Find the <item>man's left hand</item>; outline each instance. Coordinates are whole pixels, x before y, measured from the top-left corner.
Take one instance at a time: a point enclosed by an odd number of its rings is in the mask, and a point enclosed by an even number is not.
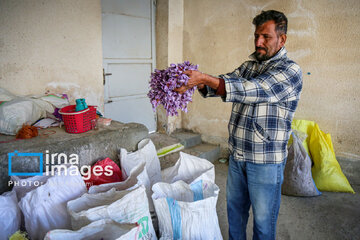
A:
[[[181,95],[189,89],[194,87],[195,86],[199,86],[203,87],[203,82],[202,84],[203,77],[203,73],[200,72],[195,70],[188,70],[183,73],[189,76],[189,79],[187,85],[182,86],[178,88],[174,89],[175,91],[180,93]]]

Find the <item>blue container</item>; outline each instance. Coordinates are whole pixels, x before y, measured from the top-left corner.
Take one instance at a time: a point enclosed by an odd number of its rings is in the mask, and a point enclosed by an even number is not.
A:
[[[84,98],[79,98],[81,99],[76,99],[76,106],[75,110],[76,112],[81,111],[89,107],[87,105]]]

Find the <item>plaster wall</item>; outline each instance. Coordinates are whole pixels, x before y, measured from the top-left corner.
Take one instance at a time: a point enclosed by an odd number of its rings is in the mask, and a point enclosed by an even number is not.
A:
[[[183,62],[183,42],[184,12],[184,0],[158,0],[157,3],[156,35],[157,39],[156,43],[157,51],[157,69],[165,69],[172,63],[179,63]],[[182,112],[178,110],[179,116],[167,116],[164,108],[161,105],[157,110],[158,132],[164,132],[171,133],[175,130],[182,127]]]
[[[156,13],[156,27],[155,25],[156,33],[156,69],[165,69],[168,65],[168,30],[169,4],[168,0],[157,0]],[[157,109],[157,131],[162,133],[166,133],[167,118],[165,109],[161,105]]]
[[[181,63],[183,58],[183,43],[184,11],[184,0],[169,0],[169,14],[168,37],[169,37],[168,44],[168,67],[172,63]],[[170,133],[181,127],[182,122],[182,112],[178,110],[179,116],[169,116],[167,123],[167,132]]]
[[[103,110],[102,56],[101,35],[101,5],[99,0],[79,0],[75,1],[67,0],[63,1],[53,0],[40,1],[36,0],[16,1],[0,0],[0,87],[4,88],[17,95],[24,95],[43,94],[47,91],[51,93],[67,93],[73,103],[76,98],[85,98],[89,105],[98,105]]]
[[[303,69],[303,90],[295,118],[311,120],[317,122],[323,131],[331,134],[336,154],[340,156],[360,160],[360,110],[359,106],[360,98],[360,62],[359,58],[360,48],[356,47],[360,40],[358,28],[360,24],[360,0],[321,0],[317,1],[303,0],[281,0],[277,1],[253,0],[184,0],[184,23],[183,58],[199,65],[200,71],[213,75],[230,72],[243,63],[254,50],[253,37],[254,28],[251,22],[253,18],[263,10],[275,9],[284,12],[289,19],[288,32],[288,37],[286,45],[289,57],[296,61]],[[219,143],[226,150],[228,136],[227,127],[231,109],[231,103],[223,103],[220,98],[204,99],[197,93],[193,96],[193,101],[189,106],[189,114],[182,114],[182,127],[201,133],[205,141]]]

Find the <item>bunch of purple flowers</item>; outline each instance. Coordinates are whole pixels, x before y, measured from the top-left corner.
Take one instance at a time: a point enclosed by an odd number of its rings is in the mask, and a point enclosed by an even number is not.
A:
[[[167,69],[161,70],[156,69],[151,75],[150,86],[150,90],[148,94],[154,111],[158,105],[162,104],[166,110],[167,114],[173,116],[178,114],[177,110],[180,109],[185,112],[187,112],[187,106],[190,101],[192,101],[192,96],[197,86],[187,90],[185,93],[181,94],[173,90],[187,84],[189,77],[183,71],[190,70],[197,70],[199,65],[192,65],[188,60],[183,63],[175,64],[171,64]]]

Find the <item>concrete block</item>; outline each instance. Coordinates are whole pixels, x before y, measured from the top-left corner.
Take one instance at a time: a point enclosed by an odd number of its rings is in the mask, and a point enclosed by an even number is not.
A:
[[[220,153],[220,147],[217,145],[210,144],[206,143],[203,143],[187,149],[184,150],[184,153],[185,152],[192,155],[198,156],[198,157],[206,159],[213,163],[217,160],[219,159]]]
[[[202,135],[190,132],[182,131],[181,131],[171,134],[171,136],[177,138],[180,142],[185,148],[189,148],[197,145],[202,143],[201,136]]]
[[[0,144],[0,193],[9,190],[8,182],[10,178],[8,174],[8,153],[12,153],[16,150],[20,153],[43,153],[43,171],[48,166],[53,164],[46,165],[45,160],[46,156],[63,153],[69,158],[71,154],[77,154],[79,161],[78,166],[90,165],[99,160],[108,157],[119,164],[118,153],[120,148],[124,148],[130,151],[137,150],[137,143],[143,139],[148,137],[148,130],[143,124],[132,123],[124,124],[116,121],[112,121],[111,125],[106,127],[101,127],[97,130],[92,130],[85,133],[77,134],[70,134],[65,132],[64,128],[58,128],[44,129],[39,131],[39,136],[31,139],[19,140]],[[32,172],[39,171],[39,158],[29,157],[20,157],[12,162],[11,169],[15,172]],[[0,135],[0,141],[14,139],[14,136],[10,136]],[[53,159],[58,160],[57,155]],[[62,163],[64,159],[60,159]],[[45,135],[48,132],[48,136]]]
[[[217,160],[219,159],[220,153],[220,147],[219,146],[205,143],[203,143],[193,147],[184,149],[180,151],[199,157],[206,159],[213,163]],[[180,153],[176,152],[163,157],[159,158],[161,167],[161,169],[163,169],[174,166],[180,157]]]

